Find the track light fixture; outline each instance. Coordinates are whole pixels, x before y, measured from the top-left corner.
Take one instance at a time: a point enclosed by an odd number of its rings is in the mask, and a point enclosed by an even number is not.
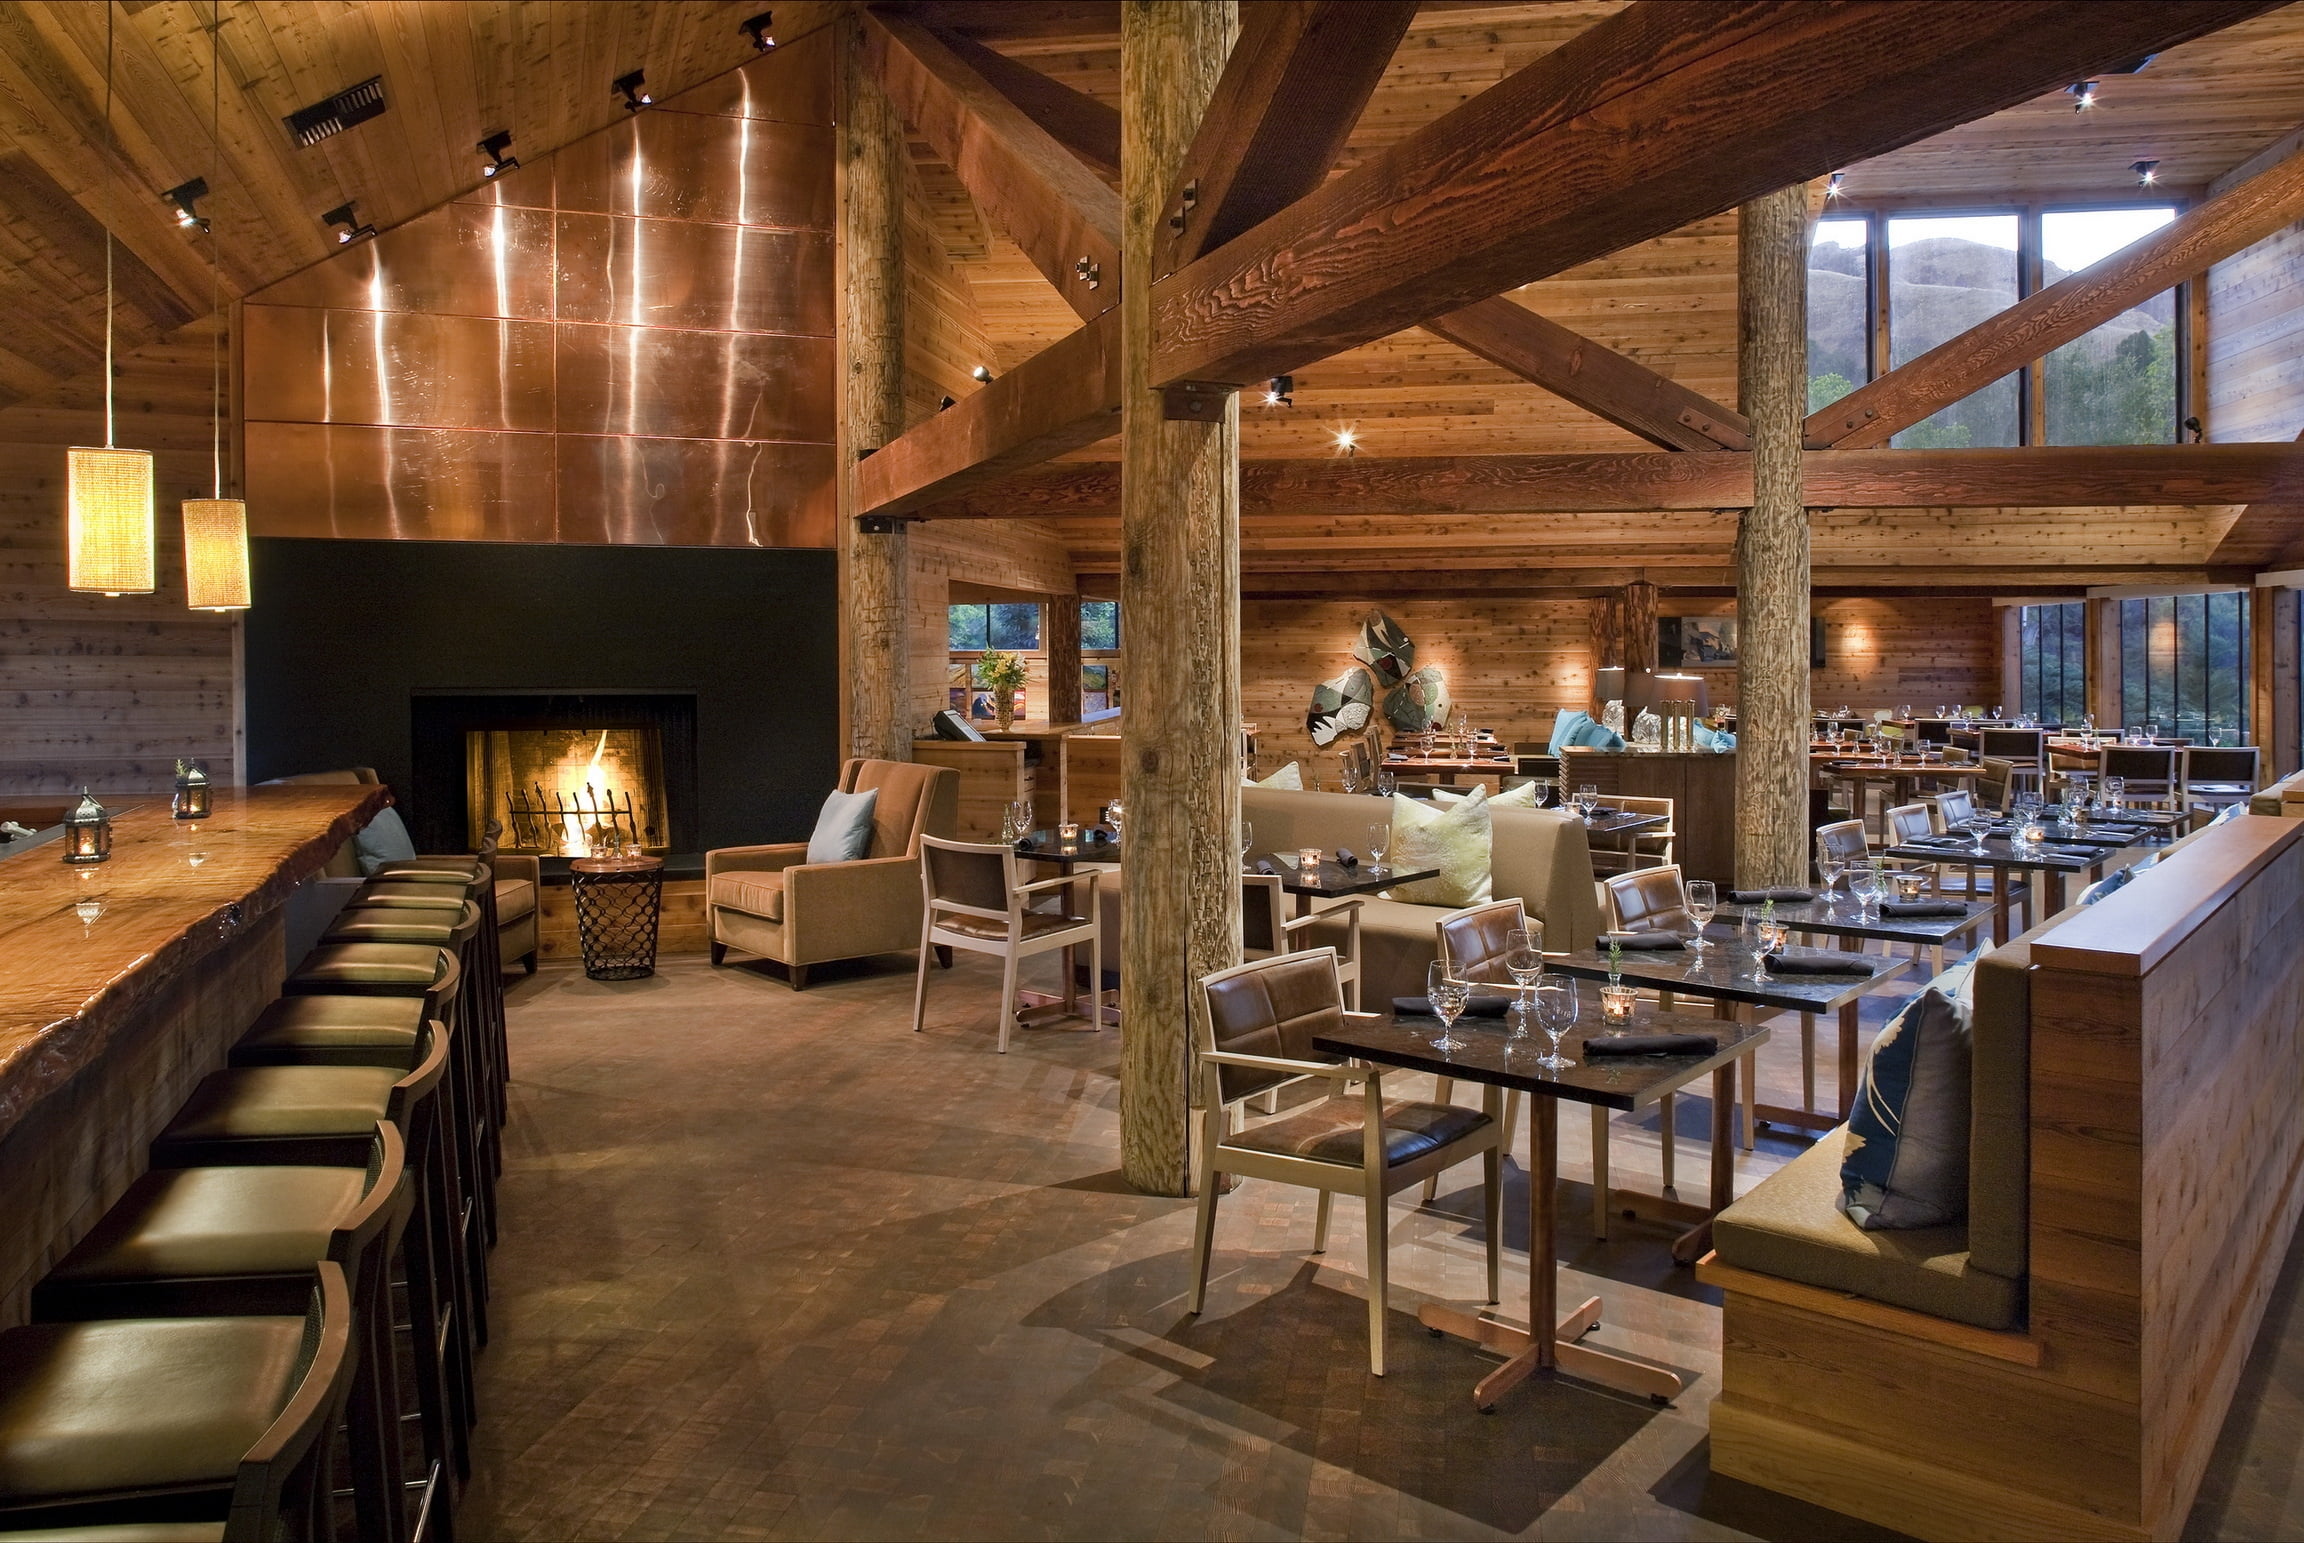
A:
[[[209,230],[209,221],[198,213],[196,204],[199,199],[208,196],[210,189],[203,176],[196,176],[186,182],[167,190],[162,195],[164,201],[175,208],[177,223],[182,228],[204,231]]]
[[[989,383],[994,377],[993,372],[987,365],[979,364],[971,372],[972,378],[981,383]]]
[[[1358,445],[1356,431],[1350,427],[1334,431],[1334,442],[1337,452],[1341,455],[1348,457],[1355,455]]]
[[[2145,159],[2133,163],[2130,169],[2136,175],[2139,187],[2154,187],[2157,182],[2159,161],[2155,159]]]
[[[324,213],[321,217],[330,226],[341,227],[337,233],[338,245],[347,245],[357,240],[376,236],[376,228],[371,224],[360,223],[356,214],[356,201],[349,201]]]
[[[519,168],[518,158],[507,155],[513,136],[509,130],[499,130],[485,137],[477,143],[475,148],[489,157],[489,164],[482,168],[482,177],[491,179],[506,171]]]
[[[943,395],[940,400],[938,408],[939,412],[949,409],[956,404],[956,399],[949,395]]]
[[[1265,397],[1265,405],[1272,406],[1292,407],[1293,377],[1288,375],[1271,377]]]
[[[612,90],[621,95],[628,111],[636,112],[644,106],[652,105],[654,98],[645,90],[643,70],[634,70],[612,81]]]
[[[2098,82],[2092,80],[2072,83],[2064,89],[2075,99],[2075,111],[2085,111],[2095,106],[2097,102]]]
[[[773,50],[777,44],[772,32],[774,21],[772,11],[764,11],[740,23],[740,30],[752,43],[758,52],[765,53]]]
[[[2204,441],[2204,428],[2201,420],[2196,415],[2184,418],[2182,426],[2185,431],[2189,443],[2198,444]]]
[[[1836,199],[1844,196],[1844,186],[1845,172],[1837,170],[1829,174],[1825,191],[1827,199]]]

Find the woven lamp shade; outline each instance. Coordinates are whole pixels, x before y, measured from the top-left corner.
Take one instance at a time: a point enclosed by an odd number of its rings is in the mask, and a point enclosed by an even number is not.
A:
[[[188,604],[192,609],[218,611],[248,608],[251,604],[250,566],[245,502],[228,499],[187,500],[182,504]]]
[[[154,466],[151,452],[131,449],[74,447],[68,449],[68,585],[71,590],[109,594],[150,593],[155,589]]]

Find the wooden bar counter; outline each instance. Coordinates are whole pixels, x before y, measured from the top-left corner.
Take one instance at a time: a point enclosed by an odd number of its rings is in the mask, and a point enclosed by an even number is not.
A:
[[[202,1076],[222,1065],[230,1045],[277,991],[285,972],[282,906],[391,796],[380,786],[314,785],[214,790],[214,812],[206,821],[174,821],[166,792],[117,798],[111,860],[84,868],[66,865],[55,842],[0,861],[0,1327],[23,1323],[31,1285],[145,1168],[145,1149]],[[82,901],[100,901],[101,911],[86,922],[77,914]]]

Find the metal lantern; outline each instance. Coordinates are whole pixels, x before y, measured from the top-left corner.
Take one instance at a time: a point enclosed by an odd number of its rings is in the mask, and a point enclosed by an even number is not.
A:
[[[85,788],[81,800],[66,816],[63,825],[63,861],[69,864],[91,864],[103,862],[111,856],[112,824],[108,813]]]
[[[205,769],[196,761],[178,760],[172,803],[173,817],[178,820],[206,819],[211,814],[211,784]]]

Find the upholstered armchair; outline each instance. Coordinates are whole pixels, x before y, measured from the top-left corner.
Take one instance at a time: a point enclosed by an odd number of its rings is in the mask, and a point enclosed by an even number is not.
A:
[[[706,853],[706,892],[711,962],[720,965],[731,947],[784,964],[792,990],[804,989],[811,964],[919,948],[923,905],[919,867],[920,835],[952,836],[957,819],[958,773],[947,767],[854,758],[844,764],[838,786],[843,793],[878,789],[871,841],[864,857],[849,862],[809,864],[806,842],[719,849]]]

